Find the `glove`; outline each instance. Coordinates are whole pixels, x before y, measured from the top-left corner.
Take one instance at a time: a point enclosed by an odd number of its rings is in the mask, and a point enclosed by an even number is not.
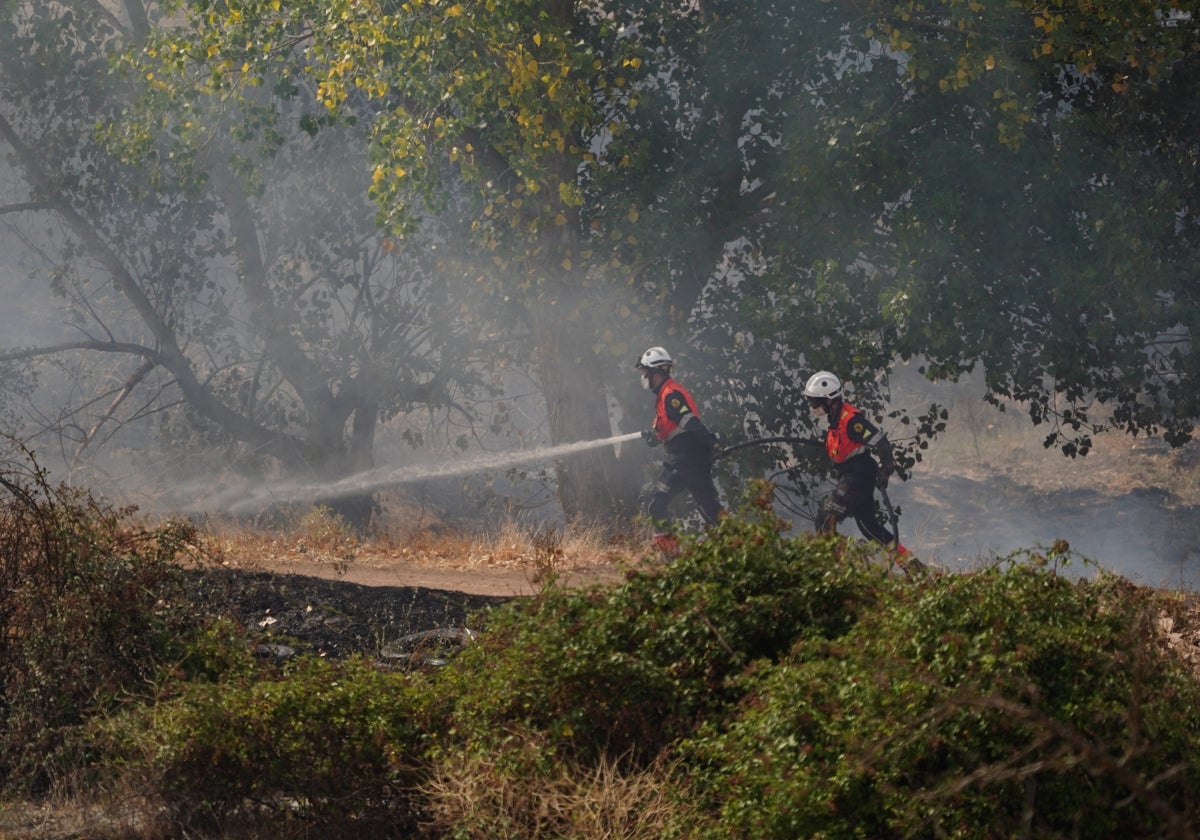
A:
[[[658,446],[660,442],[657,435],[653,429],[647,429],[640,432],[643,439],[649,446],[654,447]]]

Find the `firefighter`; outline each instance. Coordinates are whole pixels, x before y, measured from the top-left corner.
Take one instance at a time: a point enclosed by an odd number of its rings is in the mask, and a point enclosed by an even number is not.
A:
[[[661,473],[653,487],[646,511],[656,527],[665,527],[669,518],[668,509],[672,500],[685,489],[689,491],[706,523],[716,524],[723,511],[712,476],[712,469],[719,443],[718,438],[700,419],[694,399],[683,386],[670,377],[675,362],[664,348],[656,346],[645,351],[635,365],[642,375],[643,387],[656,395],[655,419],[652,428],[642,431],[642,437],[652,447],[663,445],[666,453]],[[674,538],[664,532],[655,535],[655,543],[667,553],[672,553]]]
[[[842,384],[837,376],[827,371],[819,371],[809,378],[803,391],[814,415],[827,417],[828,427],[825,437],[825,449],[838,470],[837,486],[822,503],[817,514],[816,531],[829,537],[836,533],[838,523],[851,515],[862,534],[872,540],[895,548],[902,558],[910,553],[880,520],[874,502],[875,488],[886,489],[889,478],[895,471],[893,450],[886,436],[863,413],[843,399]]]

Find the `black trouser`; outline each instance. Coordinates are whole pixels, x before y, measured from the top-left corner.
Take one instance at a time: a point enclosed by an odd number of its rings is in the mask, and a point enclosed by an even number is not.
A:
[[[711,525],[717,523],[722,509],[712,475],[712,458],[706,454],[685,454],[678,457],[670,457],[664,465],[647,506],[647,513],[651,520],[657,524],[666,523],[669,518],[668,508],[673,499],[684,490],[689,491],[706,522]]]
[[[855,465],[856,469],[844,471],[840,476],[836,487],[821,505],[816,524],[818,532],[827,535],[835,534],[837,524],[848,517],[853,517],[861,533],[868,538],[888,546],[895,542],[895,537],[879,518],[874,501],[875,484],[878,468],[874,461],[864,456],[857,456],[865,459],[865,464]]]

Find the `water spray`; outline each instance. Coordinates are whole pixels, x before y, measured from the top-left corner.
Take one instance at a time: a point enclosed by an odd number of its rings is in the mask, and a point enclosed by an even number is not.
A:
[[[220,508],[234,514],[251,513],[271,504],[292,502],[314,497],[333,498],[375,490],[386,486],[437,478],[444,478],[494,470],[531,462],[553,460],[590,450],[618,444],[640,437],[640,431],[599,439],[574,442],[522,451],[493,453],[457,462],[377,468],[359,473],[331,483],[297,482],[277,482],[248,492],[238,489],[229,490],[215,501]]]

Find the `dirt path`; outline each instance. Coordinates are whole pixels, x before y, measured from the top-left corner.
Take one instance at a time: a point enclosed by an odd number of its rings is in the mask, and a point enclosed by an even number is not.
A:
[[[412,587],[499,597],[524,596],[535,594],[543,584],[538,570],[531,567],[513,566],[447,567],[387,559],[382,561],[354,560],[336,563],[286,560],[262,561],[240,566],[247,570],[269,571],[279,574],[299,575],[371,586]],[[620,579],[621,571],[613,567],[590,567],[561,571],[559,581],[572,586]]]

